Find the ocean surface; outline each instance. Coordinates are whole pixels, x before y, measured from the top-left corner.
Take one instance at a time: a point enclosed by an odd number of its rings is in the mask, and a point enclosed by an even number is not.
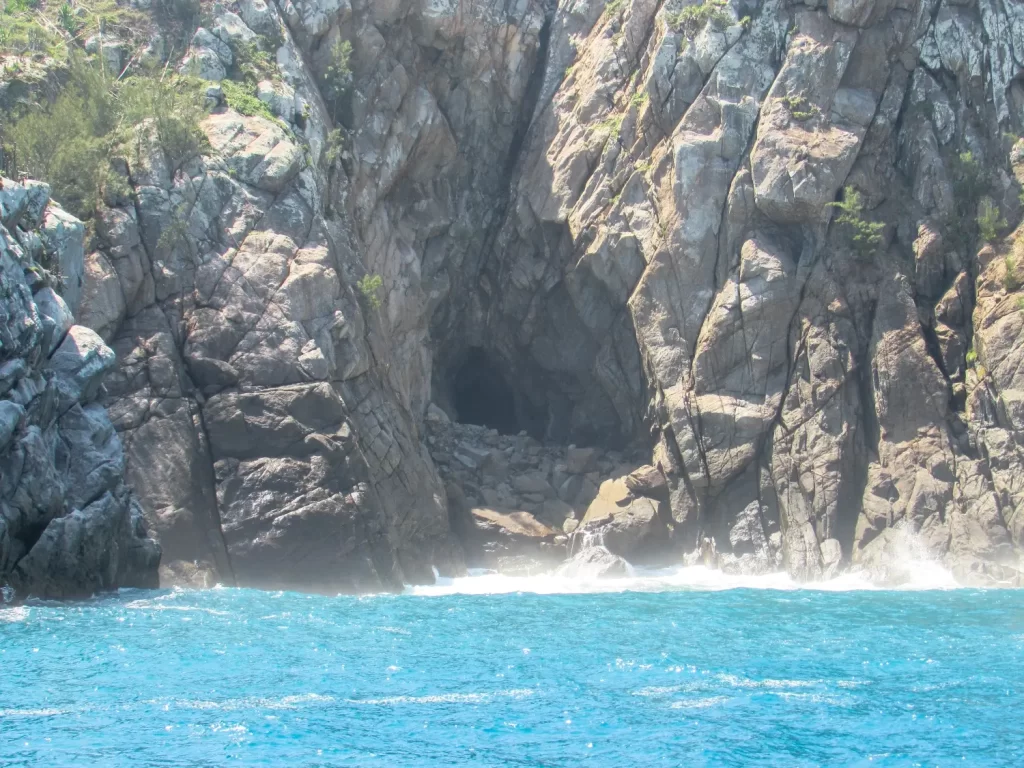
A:
[[[0,766],[578,766],[1023,766],[1024,754],[1024,592],[953,589],[877,591],[838,581],[818,590],[797,589],[784,576],[734,580],[698,567],[601,582],[570,578],[476,576],[389,596],[331,597],[232,589],[122,593],[77,604],[40,603],[0,609]]]

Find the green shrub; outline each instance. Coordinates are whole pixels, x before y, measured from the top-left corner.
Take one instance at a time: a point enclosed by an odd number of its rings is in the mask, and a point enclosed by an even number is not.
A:
[[[368,273],[359,280],[357,285],[361,294],[373,309],[378,310],[381,308],[382,304],[380,293],[383,287],[383,281],[380,275]]]
[[[14,8],[8,6],[7,10],[0,12],[0,52],[15,54],[34,54],[41,53],[54,57],[61,56],[65,50],[64,39],[39,22],[36,12],[19,5]]]
[[[73,13],[71,6],[65,1],[59,8],[57,18],[58,24],[64,31],[73,36],[78,31],[78,22]]]
[[[966,205],[965,209],[972,212],[977,203],[990,185],[989,177],[971,152],[962,152],[951,161],[951,179],[958,204],[962,203]]]
[[[335,44],[331,50],[331,57],[323,78],[323,95],[333,119],[337,122],[346,96],[352,84],[352,72],[350,66],[352,47],[350,41],[342,41]]]
[[[970,250],[975,247],[978,235],[978,208],[981,198],[990,186],[990,178],[971,152],[962,152],[950,161],[950,179],[953,187],[954,199],[953,210],[947,224],[946,229],[952,243],[962,250]]]
[[[979,205],[979,210],[976,222],[978,227],[980,237],[986,242],[994,242],[999,237],[999,230],[1004,229],[1007,225],[1006,220],[1001,217],[998,206],[989,198],[984,198]]]
[[[17,159],[17,171],[50,183],[54,198],[78,218],[87,219],[94,213],[110,176],[110,158],[122,151],[136,125],[150,124],[172,168],[202,151],[206,141],[198,124],[203,114],[199,91],[172,78],[162,83],[156,78],[130,78],[119,83],[107,81],[97,69],[72,56],[67,85],[52,104],[31,111],[10,127],[6,139]],[[111,179],[111,194],[116,197],[122,193],[116,179]]]
[[[276,117],[267,104],[259,100],[256,94],[256,88],[254,84],[237,82],[232,80],[224,80],[220,83],[227,105],[244,116],[257,116],[276,121]]]
[[[232,47],[234,59],[234,79],[256,86],[261,80],[273,80],[278,74],[277,68],[266,49],[270,46],[261,39],[260,42],[240,42]]]
[[[344,148],[345,141],[345,137],[343,133],[340,129],[335,129],[329,132],[326,143],[325,158],[328,165],[332,165],[339,159]]]
[[[18,54],[44,53],[61,61],[66,57],[69,47],[75,47],[102,27],[108,35],[115,36],[122,40],[139,42],[150,35],[151,21],[148,14],[133,8],[123,0],[91,0],[87,3],[76,4],[68,0],[49,0],[45,3],[16,0],[0,0],[0,50]]]
[[[805,121],[821,113],[820,109],[815,105],[809,102],[805,97],[789,95],[781,99],[787,106],[793,118],[799,121]]]
[[[836,218],[836,222],[844,228],[849,242],[854,249],[863,256],[869,256],[876,252],[883,242],[885,224],[881,222],[873,222],[864,218],[863,202],[859,191],[852,187],[846,187],[843,192],[843,201],[830,204],[839,210],[839,214]]]
[[[118,118],[114,96],[99,72],[76,61],[67,85],[55,102],[47,108],[31,111],[11,127],[8,138],[16,151],[18,170],[50,184],[54,198],[75,215],[87,219],[95,208],[107,166],[109,143],[105,139],[116,128]]]
[[[701,4],[687,6],[666,16],[666,20],[670,28],[681,33],[687,38],[691,39],[709,24],[721,29],[727,27],[733,23],[733,17],[727,12],[728,4],[727,0],[704,0]]]
[[[977,360],[977,354],[976,350],[972,349],[967,352],[966,357],[966,364],[972,367],[976,364]]]
[[[605,134],[609,138],[616,141],[619,137],[624,119],[624,115],[613,115],[598,123],[593,130],[597,133]]]
[[[183,248],[187,248],[188,240],[187,206],[183,204],[172,213],[170,221],[162,230],[157,242],[157,248],[165,252],[171,252]]]
[[[605,5],[605,13],[612,15],[619,13],[625,8],[625,0],[608,0]]]
[[[1016,260],[1013,255],[1009,255],[1004,258],[1004,271],[1002,281],[1002,285],[1005,291],[1010,292],[1018,291],[1021,287],[1021,280],[1017,270],[1018,266]]]
[[[122,123],[127,127],[134,126],[150,121],[160,145],[171,168],[176,170],[184,162],[201,154],[207,147],[207,140],[199,125],[206,113],[202,96],[198,88],[189,80],[160,82],[153,78],[137,77],[128,79],[119,90],[119,104]]]

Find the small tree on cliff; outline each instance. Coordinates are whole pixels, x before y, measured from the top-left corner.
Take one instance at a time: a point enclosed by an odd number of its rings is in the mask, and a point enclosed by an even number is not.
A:
[[[352,46],[349,41],[339,41],[332,47],[330,59],[323,77],[323,96],[330,110],[332,118],[336,123],[341,113],[345,98],[352,84],[352,73],[350,65]]]
[[[835,220],[842,228],[851,246],[862,256],[869,256],[875,253],[883,243],[885,223],[870,221],[865,218],[863,201],[860,193],[856,188],[848,187],[843,190],[842,201],[831,203],[839,212]]]

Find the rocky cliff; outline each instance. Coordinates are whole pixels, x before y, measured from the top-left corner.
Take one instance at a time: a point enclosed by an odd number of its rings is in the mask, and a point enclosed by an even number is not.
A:
[[[1024,119],[1024,8],[1008,0],[703,0],[305,0],[243,0],[207,7],[185,55],[167,63],[212,81],[205,153],[173,165],[147,130],[122,166],[126,193],[100,208],[84,270],[78,316],[117,352],[101,396],[125,448],[125,474],[164,550],[162,581],[375,590],[458,571],[526,539],[545,556],[572,546],[567,531],[609,531],[633,561],[679,559],[691,552],[738,571],[781,568],[810,581],[856,566],[885,581],[899,581],[906,536],[968,583],[1019,583],[1024,540],[1024,345],[1024,234],[1020,233]],[[240,55],[254,44],[274,60],[256,92],[267,113],[242,114],[230,94]],[[101,53],[131,67],[131,50],[108,39]],[[599,449],[585,472],[568,471],[584,446]],[[157,31],[146,51],[174,51]],[[346,50],[344,89],[338,84],[338,50]],[[445,418],[495,429],[467,432]]]
[[[120,586],[156,587],[160,548],[146,533],[142,509],[123,479],[125,460],[121,442],[103,408],[96,403],[104,375],[115,366],[114,354],[94,331],[74,323],[72,309],[77,303],[83,270],[83,223],[49,202],[49,189],[43,184],[21,185],[0,177],[0,463],[0,577],[1,603],[13,593],[51,598],[79,597]]]

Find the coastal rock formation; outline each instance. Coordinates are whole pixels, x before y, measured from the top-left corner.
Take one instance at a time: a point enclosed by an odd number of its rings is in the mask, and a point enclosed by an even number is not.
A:
[[[16,595],[55,598],[78,597],[123,586],[156,587],[160,547],[147,535],[142,509],[125,482],[122,444],[103,408],[96,403],[105,374],[115,367],[115,355],[95,332],[76,323],[73,314],[82,273],[84,226],[51,202],[46,184],[20,184],[0,177],[0,463],[0,587],[13,590]]]
[[[204,154],[171,165],[151,130],[139,125],[136,155],[124,161],[125,198],[101,207],[82,269],[78,318],[110,344],[118,359],[100,394],[125,448],[125,473],[164,549],[162,583],[228,583],[330,590],[380,590],[526,557],[557,562],[584,536],[602,536],[609,552],[635,562],[676,562],[695,551],[734,571],[785,570],[800,580],[824,579],[853,566],[888,582],[899,581],[896,540],[907,536],[966,583],[1019,584],[1024,537],[1024,384],[1019,379],[1024,291],[1024,233],[1020,233],[1024,119],[1024,10],[1007,0],[907,0],[900,2],[438,0],[269,3],[241,0],[218,6],[177,68],[228,81],[247,44],[264,48],[275,65],[255,91],[269,113],[243,114],[212,85]],[[85,379],[61,397],[98,395]]]

